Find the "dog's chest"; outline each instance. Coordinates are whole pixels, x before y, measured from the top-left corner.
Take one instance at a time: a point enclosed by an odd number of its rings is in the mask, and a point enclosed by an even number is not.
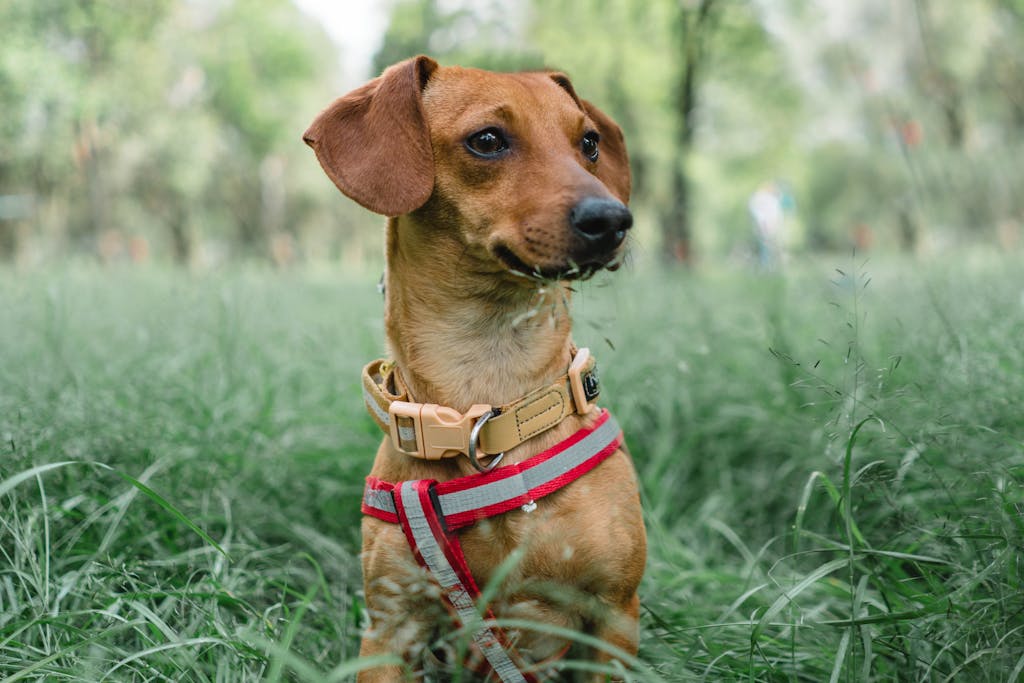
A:
[[[591,473],[562,490],[536,502],[536,508],[529,512],[519,509],[482,521],[459,534],[470,569],[482,589],[511,555],[519,554],[519,562],[506,579],[506,586],[512,593],[517,590],[516,583],[570,586],[590,594],[603,595],[634,591],[641,572],[645,554],[643,536],[635,531],[643,525],[632,466],[625,454],[619,452]]]

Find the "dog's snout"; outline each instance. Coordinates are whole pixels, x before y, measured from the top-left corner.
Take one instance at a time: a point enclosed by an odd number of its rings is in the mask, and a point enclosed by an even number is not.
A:
[[[578,202],[570,211],[569,222],[574,231],[588,241],[595,242],[611,243],[616,246],[624,240],[626,232],[632,225],[633,219],[630,210],[618,200],[608,198],[586,197]]]

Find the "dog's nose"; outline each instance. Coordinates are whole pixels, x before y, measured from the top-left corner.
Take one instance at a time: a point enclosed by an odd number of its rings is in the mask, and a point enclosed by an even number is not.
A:
[[[626,232],[633,224],[632,214],[626,206],[617,200],[609,198],[585,197],[570,210],[569,221],[574,231],[589,242],[601,242],[603,246],[615,247],[624,240]]]

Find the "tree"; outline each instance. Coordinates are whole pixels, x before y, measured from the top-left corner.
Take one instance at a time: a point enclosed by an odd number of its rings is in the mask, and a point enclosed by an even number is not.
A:
[[[438,0],[401,0],[394,5],[381,47],[373,58],[374,71],[379,74],[388,66],[404,59],[420,54],[428,54],[444,62],[498,71],[508,71],[543,67],[542,58],[535,52],[522,46],[528,42],[521,29],[513,4],[502,0],[490,0],[488,4],[478,3],[445,9]]]
[[[249,256],[266,254],[268,235],[298,229],[297,212],[334,199],[325,193],[315,198],[287,172],[292,160],[310,161],[298,135],[332,91],[333,49],[324,33],[287,0],[241,0],[209,4],[170,0],[144,0],[126,9],[104,1],[0,3],[0,22],[5,30],[0,56],[0,195],[34,197],[36,236],[51,235],[55,246],[95,253],[102,244],[119,247],[133,240],[163,243],[176,262],[189,263],[197,236],[221,236]],[[8,253],[18,250],[9,239],[0,239]]]
[[[78,245],[91,245],[114,218],[118,180],[116,171],[119,130],[130,124],[135,106],[146,93],[146,81],[137,78],[136,60],[169,10],[165,0],[149,0],[135,4],[130,13],[103,2],[61,3],[5,3],[0,6],[0,22],[5,28],[5,38],[0,47],[0,81],[9,87],[1,88],[5,125],[0,126],[0,149],[9,150],[0,161],[0,192],[26,192],[36,196],[36,206],[45,208],[52,196],[59,195],[76,206],[59,230]]]
[[[289,0],[249,0],[231,4],[218,14],[209,29],[199,58],[209,84],[208,108],[218,118],[227,142],[227,150],[216,159],[220,181],[210,189],[217,194],[210,200],[224,203],[237,230],[235,243],[249,256],[266,254],[269,236],[284,231],[287,199],[285,189],[283,147],[293,147],[300,127],[296,118],[295,102],[303,100],[311,82],[322,82],[324,57],[330,50],[310,42],[308,21]]]
[[[881,0],[866,0],[856,5],[839,0],[823,0],[814,7],[798,4],[772,5],[781,27],[779,44],[794,64],[818,64],[819,78],[803,78],[804,94],[817,111],[829,113],[835,123],[833,137],[818,144],[843,145],[849,166],[882,182],[847,182],[846,194],[858,195],[861,212],[871,214],[877,232],[905,250],[917,251],[931,233],[960,238],[996,232],[1017,233],[1024,218],[1024,200],[1018,190],[1024,137],[1020,124],[1022,71],[1019,58],[1024,42],[1018,0],[970,0],[954,4],[923,0],[896,4]],[[839,211],[818,205],[812,212],[836,226],[849,219]],[[842,19],[830,22],[828,31],[808,32],[821,13]],[[849,206],[849,197],[841,202],[818,192],[818,199],[834,207]],[[821,75],[827,79],[828,89],[821,87]]]
[[[670,167],[670,195],[660,214],[663,254],[669,262],[688,263],[693,256],[692,241],[691,184],[688,165],[693,150],[697,124],[697,110],[701,85],[717,20],[717,0],[700,0],[696,3],[678,2],[672,26],[674,65],[676,71],[673,96],[675,162]]]

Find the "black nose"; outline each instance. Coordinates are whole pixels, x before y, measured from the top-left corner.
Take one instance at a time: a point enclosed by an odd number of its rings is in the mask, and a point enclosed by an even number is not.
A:
[[[626,206],[617,200],[609,198],[587,197],[578,202],[570,211],[569,222],[575,232],[589,242],[601,242],[601,246],[614,247],[624,240],[626,232],[633,224],[632,214]]]

